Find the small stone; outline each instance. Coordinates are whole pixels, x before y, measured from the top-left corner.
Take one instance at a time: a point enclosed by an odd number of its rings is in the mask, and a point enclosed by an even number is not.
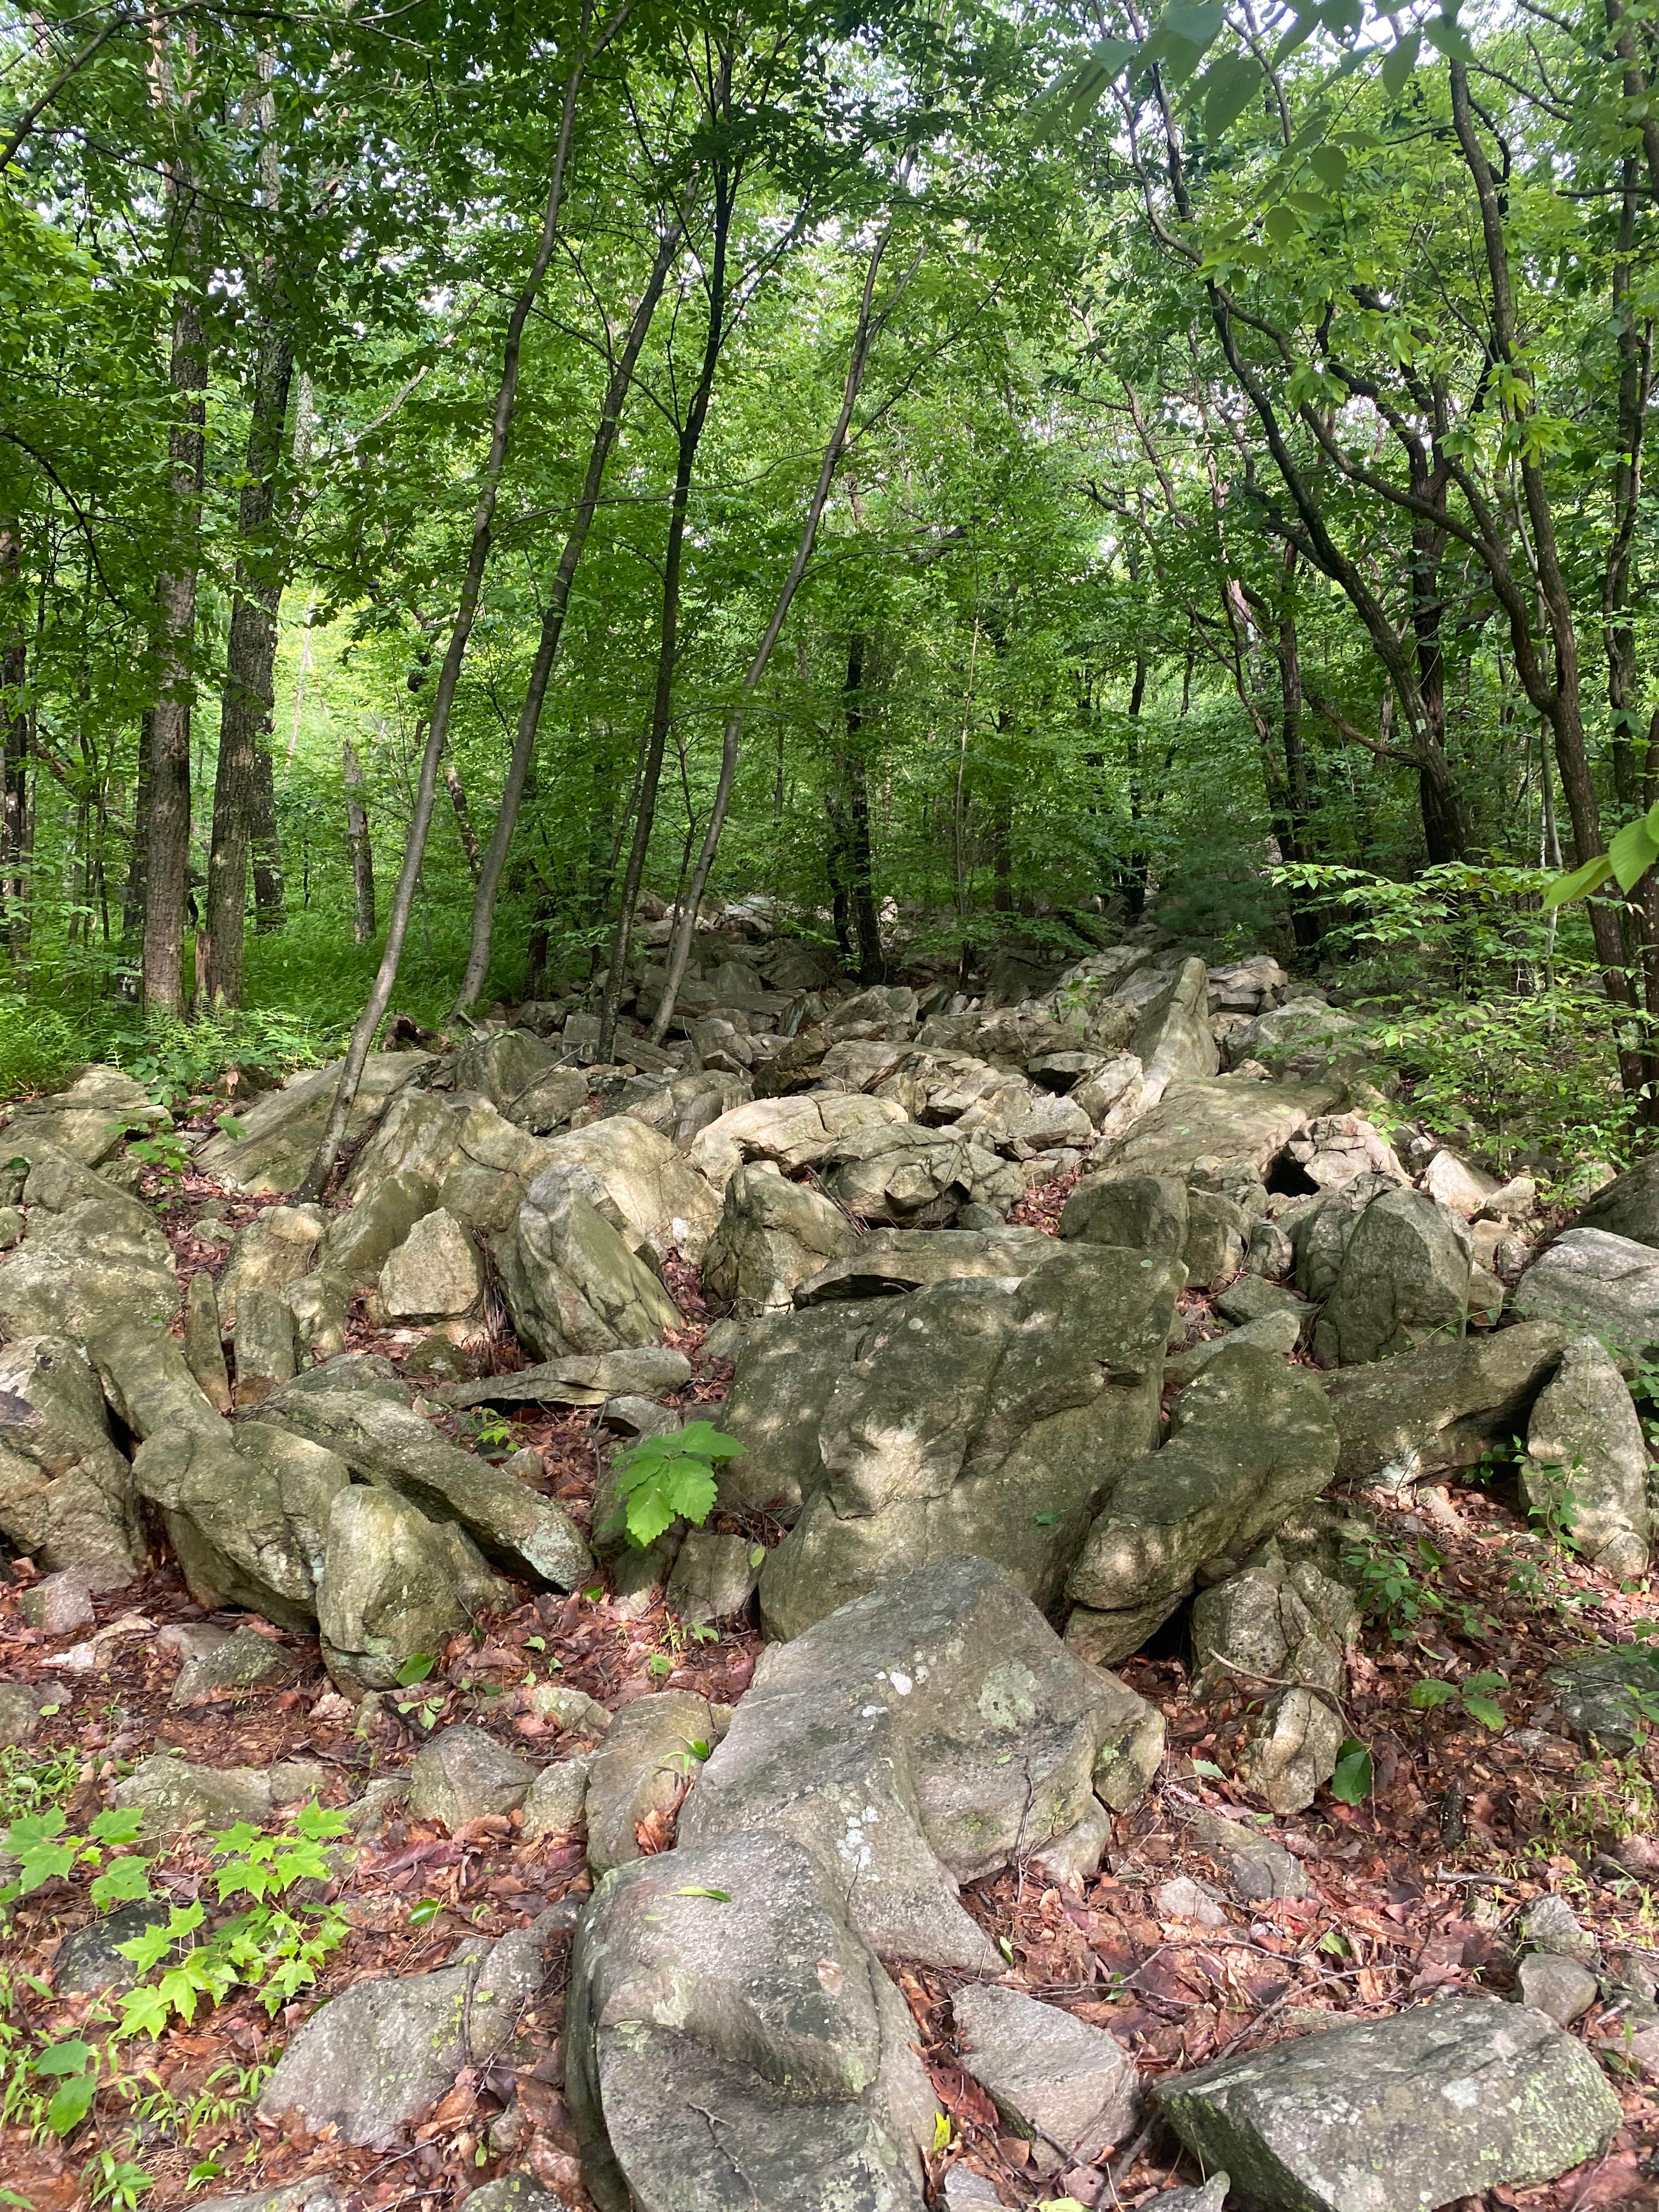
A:
[[[21,1240],[25,1228],[24,1218],[20,1209],[14,1206],[0,1206],[0,1251],[13,1249]]]
[[[0,1682],[0,1748],[32,1741],[43,1718],[65,1709],[70,1694],[59,1684],[49,1683]]]
[[[379,1279],[380,1301],[389,1320],[399,1322],[440,1320],[463,1316],[474,1310],[483,1291],[483,1267],[476,1244],[464,1224],[442,1206],[417,1221],[401,1246],[386,1260]]]
[[[1206,1927],[1220,1927],[1227,1925],[1227,1916],[1214,1891],[1190,1877],[1181,1876],[1163,1883],[1155,1894],[1159,1914],[1166,1919],[1187,1922]]]
[[[299,1670],[286,1650],[251,1627],[244,1627],[228,1636],[218,1636],[203,1648],[187,1654],[168,1701],[174,1709],[195,1704],[217,1690],[244,1690],[293,1680]]]
[[[171,1837],[194,1825],[221,1829],[244,1820],[260,1827],[269,1820],[272,1805],[271,1778],[258,1769],[245,1766],[220,1770],[160,1753],[145,1759],[111,1790],[112,1803],[119,1808],[141,1811],[145,1838]]]
[[[524,1802],[522,1839],[528,1842],[546,1835],[567,1835],[580,1826],[585,1820],[588,1781],[593,1753],[588,1753],[558,1760],[539,1771]]]
[[[530,2172],[521,2169],[499,2176],[471,2194],[465,2201],[472,2212],[566,2212],[569,2200],[546,2189]],[[491,2130],[491,2147],[498,2150],[497,2139],[502,2125],[500,2120]],[[511,2116],[512,2108],[501,2117],[503,2121]],[[519,2133],[523,2136],[522,2120]]]
[[[1080,1889],[1083,1883],[1097,1871],[1113,1830],[1111,1816],[1097,1801],[1086,1808],[1080,1821],[1055,1837],[1032,1855],[1031,1864],[1047,1879],[1066,1889]]]
[[[1310,1882],[1299,1863],[1277,1842],[1249,1826],[1205,1809],[1195,1814],[1193,1835],[1201,1848],[1226,1867],[1235,1894],[1246,1902],[1300,1898],[1309,1893]]]
[[[692,1528],[684,1539],[666,1588],[669,1606],[683,1620],[698,1623],[733,1619],[746,1613],[755,1593],[765,1553],[757,1562],[751,1556],[758,1548],[744,1536]]]
[[[965,2166],[958,2166],[951,2168],[945,2177],[943,2186],[944,2212],[959,2212],[959,2208],[984,2205],[1000,2206],[1001,2201],[994,2186],[983,2176]]]
[[[95,1625],[95,1613],[92,1601],[92,1581],[83,1571],[70,1566],[49,1576],[23,1590],[20,1605],[26,1625],[52,1636],[64,1636]]]
[[[1536,1950],[1522,1958],[1518,1972],[1521,2002],[1545,2014],[1564,2027],[1570,2027],[1588,2011],[1600,1993],[1596,1975],[1576,1959]]]
[[[217,2197],[198,2201],[192,2212],[341,2212],[341,2196],[332,2183],[317,2177],[309,2177],[263,2191]]]
[[[586,1805],[589,1864],[596,1875],[641,1856],[636,1827],[653,1815],[673,1812],[704,1755],[694,1747],[711,1742],[715,1729],[708,1701],[690,1691],[668,1690],[634,1700],[618,1713],[589,1771]]]
[[[1595,1958],[1597,1948],[1595,1936],[1584,1929],[1564,1899],[1552,1893],[1539,1899],[1526,1913],[1523,1924],[1526,1938],[1534,1951],[1585,1962]]]
[[[555,1721],[562,1729],[576,1729],[600,1738],[611,1726],[612,1717],[608,1710],[588,1694],[571,1686],[557,1683],[535,1684],[525,1692],[524,1701],[530,1711],[544,1719]]]
[[[129,1904],[105,1914],[63,1939],[52,1966],[52,1986],[59,1998],[134,1986],[139,1978],[137,1969],[118,1947],[143,1935],[152,1927],[167,1923],[173,1900],[162,1898]]]
[[[1050,2173],[1070,2163],[1095,2161],[1107,2147],[1122,2142],[1133,2127],[1139,2104],[1138,2080],[1133,2061],[1111,2035],[1049,2005],[1004,1986],[969,1984],[955,1994],[952,2002],[966,2071],[990,2094],[1006,2121],[1032,2144],[1032,2160],[1040,2172]]]
[[[410,1768],[410,1810],[415,1820],[441,1821],[452,1833],[473,1819],[510,1813],[523,1802],[534,1779],[534,1771],[482,1729],[464,1723],[444,1729],[421,1748]]]
[[[1292,1315],[1304,1327],[1314,1317],[1311,1307],[1295,1292],[1257,1273],[1245,1274],[1221,1292],[1216,1301],[1216,1310],[1225,1319],[1238,1324],[1254,1322],[1269,1315]]]
[[[235,1333],[236,1374],[234,1393],[235,1405],[243,1408],[257,1406],[295,1376],[296,1370],[295,1324],[292,1310],[279,1291],[248,1286],[239,1293]]]

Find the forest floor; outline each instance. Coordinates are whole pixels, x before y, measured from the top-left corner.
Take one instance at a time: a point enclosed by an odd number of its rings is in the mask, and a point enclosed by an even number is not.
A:
[[[1024,1863],[965,1893],[1022,1987],[1114,2032],[1149,2078],[1335,2021],[1379,2017],[1437,1989],[1511,1992],[1518,1917],[1546,1890],[1566,1897],[1608,1957],[1659,1949],[1659,1850],[1651,1847],[1659,1765],[1650,1751],[1585,1765],[1571,1741],[1530,1724],[1549,1665],[1591,1636],[1627,1639],[1654,1603],[1645,1585],[1622,1590],[1529,1525],[1502,1469],[1489,1480],[1419,1488],[1412,1502],[1360,1492],[1379,1529],[1377,1599],[1353,1666],[1346,1723],[1373,1756],[1374,1789],[1358,1806],[1322,1795],[1309,1812],[1268,1826],[1311,1878],[1304,1899],[1238,1905],[1188,1832],[1197,1807],[1250,1808],[1222,1772],[1250,1705],[1195,1706],[1175,1624],[1119,1671],[1167,1716],[1170,1753],[1153,1794],[1121,1820],[1101,1875],[1066,1894]],[[0,2136],[0,2203],[64,2212],[78,2201],[167,2211],[203,2197],[319,2176],[350,2195],[354,2212],[452,2204],[507,2166],[525,2165],[574,2205],[584,2203],[561,2082],[558,1978],[523,2028],[539,2057],[466,2074],[404,2143],[377,2154],[255,2121],[250,2102],[296,2023],[358,1980],[429,1971],[468,1938],[502,1934],[591,1887],[579,1840],[520,1840],[517,1816],[478,1820],[453,1836],[392,1808],[337,1886],[349,1932],[310,1990],[272,2016],[244,1989],[159,2039],[125,2042],[88,2122],[65,2144],[7,2106]],[[557,1733],[530,1707],[530,1687],[555,1676],[612,1708],[667,1684],[730,1704],[748,1686],[759,1645],[755,1632],[689,1633],[660,1607],[628,1619],[594,1586],[568,1596],[542,1594],[448,1645],[429,1681],[387,1699],[367,1727],[324,1675],[316,1641],[269,1629],[299,1668],[287,1686],[171,1706],[179,1660],[163,1632],[206,1621],[171,1562],[97,1603],[98,1628],[62,1638],[22,1625],[24,1575],[0,1589],[0,1677],[62,1686],[62,1699],[32,1745],[0,1754],[0,1818],[60,1806],[74,1829],[102,1807],[109,1782],[149,1753],[170,1747],[215,1767],[316,1759],[331,1776],[323,1802],[342,1807],[410,1761],[431,1729],[464,1718],[542,1758],[561,1750]],[[952,2132],[935,2170],[963,2158],[1013,2207],[1056,2199],[1135,2208],[1198,2174],[1162,2134],[1120,2146],[1097,2167],[1043,2177],[957,2062],[948,1975],[892,1962]],[[1659,2111],[1611,2015],[1593,2012],[1579,2031],[1605,2052],[1626,2120],[1604,2158],[1538,2188],[1497,2189],[1465,2203],[1556,2212],[1659,2203]],[[51,1882],[17,1907],[4,1959],[16,2017],[58,2039],[96,2028],[98,1999],[55,1999],[45,1978],[62,1939],[94,1916],[82,1877]],[[595,1413],[529,1411],[491,1431],[489,1455],[536,1446],[548,1490],[586,1527],[599,1462]],[[234,1229],[259,1210],[192,1171],[162,1200],[181,1274],[222,1264],[221,1232],[197,1233],[206,1208]],[[1500,1674],[1504,1729],[1487,1728],[1457,1705],[1417,1711],[1412,1685],[1451,1659]],[[692,1323],[679,1341],[695,1362],[686,1406],[717,1403],[731,1370],[701,1354],[703,1315],[694,1269],[675,1266],[672,1289]],[[158,1861],[155,1882],[179,1903],[204,1892],[213,1864],[204,1840],[186,1841]],[[1187,1873],[1220,1893],[1206,1923],[1170,1917],[1164,1885]],[[352,1344],[404,1358],[417,1334],[375,1332],[358,1317]],[[1053,1187],[1026,1202],[1019,1218],[1054,1229],[1065,1189]],[[450,1433],[480,1449],[474,1416],[450,1415]],[[520,1364],[510,1339],[492,1350],[494,1370]]]

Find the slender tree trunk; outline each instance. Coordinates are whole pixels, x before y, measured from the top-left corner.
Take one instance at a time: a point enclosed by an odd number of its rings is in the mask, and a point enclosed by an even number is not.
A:
[[[442,771],[469,872],[476,884],[478,880],[480,867],[480,847],[471,822],[466,793],[453,760],[446,759]]]
[[[353,1031],[324,1133],[302,1187],[302,1196],[319,1197],[338,1158],[368,1054],[395,986],[422,861],[455,690],[480,599],[514,411],[523,332],[553,253],[577,98],[586,66],[588,10],[583,7],[583,48],[566,86],[550,192],[532,265],[508,318],[489,452],[471,527],[470,548],[454,623],[443,660],[419,772],[406,846],[390,911],[386,942],[374,984]]]
[[[592,445],[583,488],[545,610],[495,823],[482,865],[473,868],[477,885],[467,969],[455,1003],[458,1012],[477,1002],[488,974],[499,884],[527,784],[548,684],[559,651],[572,586],[598,506],[608,462],[618,434],[627,394],[668,275],[679,250],[684,227],[676,222],[665,236],[611,374]]]
[[[13,518],[0,518],[0,611],[17,605],[20,617],[15,622],[5,613],[6,628],[0,650],[0,914],[14,969],[19,969],[27,956],[30,890],[25,871],[27,841],[28,718],[22,695],[27,677],[27,632],[21,617],[21,538],[20,526]]]
[[[651,715],[631,842],[625,867],[602,999],[599,1048],[601,1061],[612,1053],[631,938],[633,916],[650,842],[672,711],[686,524],[696,455],[706,421],[724,337],[726,262],[733,198],[733,182],[725,173],[714,175],[707,335],[698,378],[678,436],[676,469],[665,552],[659,645]]]
[[[665,1035],[689,954],[696,912],[716,855],[730,800],[749,704],[764,675],[811,556],[836,472],[846,448],[853,415],[874,340],[899,303],[921,261],[920,249],[879,318],[872,314],[875,286],[890,234],[884,231],[873,248],[866,270],[840,412],[823,454],[817,479],[791,566],[759,646],[746,672],[738,701],[726,724],[716,792],[703,842],[683,901],[672,945],[666,984],[651,1034],[657,1042]],[[870,902],[870,933],[864,942],[879,964],[881,956],[872,898]],[[863,809],[864,881],[868,893],[868,805]],[[854,853],[854,899],[858,876]]]
[[[349,738],[342,744],[343,780],[345,787],[348,834],[354,892],[354,944],[360,947],[372,942],[377,931],[372,847],[368,820],[363,798],[364,781],[358,757]]]
[[[169,172],[168,190],[174,204],[179,284],[173,310],[170,380],[177,412],[169,439],[171,511],[167,551],[157,588],[157,690],[151,724],[149,787],[145,860],[143,1001],[146,1014],[180,1016],[184,1010],[183,957],[187,915],[191,804],[191,716],[201,501],[204,474],[208,348],[198,289],[204,261],[205,209],[187,164]]]

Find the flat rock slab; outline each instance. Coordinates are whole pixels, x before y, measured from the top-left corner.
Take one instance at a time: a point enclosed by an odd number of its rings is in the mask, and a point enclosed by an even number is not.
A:
[[[683,1353],[669,1348],[647,1346],[545,1361],[514,1373],[450,1385],[438,1394],[446,1404],[460,1409],[486,1404],[543,1403],[596,1407],[617,1395],[657,1396],[678,1389],[691,1378],[691,1364]]]
[[[859,1239],[850,1256],[835,1259],[793,1287],[793,1303],[800,1308],[834,1299],[860,1299],[906,1292],[933,1283],[976,1277],[1022,1279],[1054,1255],[1054,1241],[1041,1231],[1014,1227],[995,1234],[963,1230],[875,1229]]]
[[[1522,2186],[1552,2179],[1603,2148],[1621,2118],[1619,2100],[1586,2049],[1539,2012],[1490,2000],[1455,1997],[1223,2062],[1159,2085],[1154,2097],[1179,2137],[1210,2166],[1226,2166],[1241,2199],[1309,2212],[1424,2212],[1506,2183]]]
[[[1033,2160],[1040,2172],[1052,2172],[1070,2163],[1091,2163],[1131,2133],[1139,2101],[1138,2079],[1133,2063],[1112,2035],[1013,1989],[969,1984],[956,1992],[952,2005],[966,2071],[986,2089],[1013,2130],[1033,2142]]]
[[[209,1139],[197,1157],[203,1170],[232,1188],[255,1194],[288,1194],[300,1186],[319,1141],[338,1085],[343,1061],[293,1077],[282,1089],[264,1094],[237,1115],[240,1137],[221,1133]],[[347,1144],[361,1138],[392,1097],[437,1064],[430,1053],[371,1053],[367,1059],[346,1134]]]
[[[1652,1246],[1591,1227],[1565,1231],[1538,1258],[1522,1278],[1510,1301],[1515,1310],[1528,1317],[1559,1322],[1572,1333],[1594,1335],[1617,1355],[1638,1356],[1659,1342],[1659,1254]]]
[[[1309,1083],[1275,1085],[1233,1077],[1173,1082],[1160,1103],[1140,1118],[1110,1152],[1111,1169],[1182,1175],[1201,1158],[1244,1161],[1263,1176],[1290,1140],[1339,1103],[1343,1093],[1335,1084]]]

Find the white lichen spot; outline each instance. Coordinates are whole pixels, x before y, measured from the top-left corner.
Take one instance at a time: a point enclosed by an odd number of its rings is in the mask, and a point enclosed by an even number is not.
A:
[[[1459,2111],[1470,2111],[1480,2103],[1480,2089],[1476,2083],[1466,2076],[1442,2086],[1440,2094]]]

